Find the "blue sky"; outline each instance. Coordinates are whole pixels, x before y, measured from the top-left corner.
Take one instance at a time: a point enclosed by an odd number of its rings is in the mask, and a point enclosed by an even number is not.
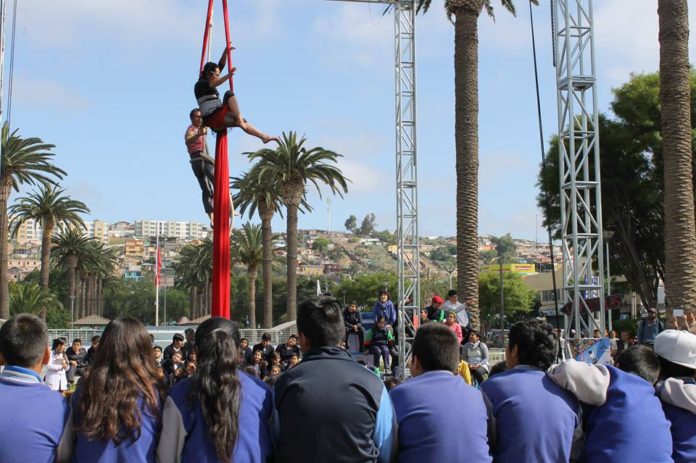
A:
[[[56,163],[69,172],[64,184],[70,195],[87,203],[94,218],[108,221],[145,219],[206,221],[183,141],[189,110],[196,105],[192,90],[196,78],[207,2],[203,0],[25,0],[19,1],[12,120],[23,136],[37,136],[56,146]],[[263,130],[276,133],[293,129],[307,135],[309,145],[326,147],[344,155],[339,165],[352,182],[345,199],[331,198],[331,229],[342,229],[346,217],[376,213],[378,228],[395,228],[394,147],[393,16],[382,16],[383,6],[315,0],[229,0],[237,74],[235,85],[244,116]],[[517,19],[498,8],[497,21],[480,18],[480,234],[505,234],[532,239],[545,237],[536,203],[535,179],[540,160],[527,3],[519,0]],[[436,1],[428,14],[417,18],[420,230],[422,235],[454,235],[455,227],[453,27]],[[653,71],[658,67],[657,11],[653,0],[631,0],[631,9],[621,0],[595,1],[596,40],[600,110],[607,110],[612,88],[626,81],[630,72]],[[551,65],[549,5],[543,2],[535,11],[545,134],[548,139],[557,129],[554,69]],[[233,176],[250,165],[242,153],[263,147],[260,142],[238,131],[231,132],[230,169]],[[328,207],[312,194],[315,212],[299,217],[300,228],[328,228]],[[218,14],[213,35],[215,60],[225,42],[222,22]],[[273,225],[279,232],[285,226],[279,217]],[[696,48],[692,33],[690,51],[692,62]],[[695,25],[696,9],[690,9],[690,22]]]

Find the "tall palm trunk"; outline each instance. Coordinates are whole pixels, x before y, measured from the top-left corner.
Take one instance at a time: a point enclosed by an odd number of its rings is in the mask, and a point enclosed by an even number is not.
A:
[[[273,208],[269,207],[264,200],[260,200],[258,204],[258,211],[261,218],[263,251],[263,258],[262,267],[264,294],[264,310],[263,327],[267,329],[271,328],[273,324],[272,274],[272,262],[273,258],[272,251],[272,232],[271,223],[274,212]]]
[[[41,253],[40,285],[43,289],[49,290],[50,261],[51,243],[52,232],[54,227],[53,220],[48,219],[43,225],[43,229]]]
[[[7,216],[7,205],[11,191],[11,178],[6,172],[6,176],[0,192],[0,319],[9,319],[10,315],[9,304],[9,287],[8,264],[8,259],[9,219]]]
[[[68,302],[68,306],[71,311],[71,318],[80,318],[75,316],[76,304],[76,269],[78,261],[78,257],[74,255],[70,255],[66,257],[66,263],[68,280],[69,290],[68,294],[69,298]]]
[[[193,285],[189,290],[189,305],[190,303],[189,312],[189,318],[192,320],[196,318],[197,310],[197,288]]]
[[[258,274],[258,268],[256,265],[248,266],[248,284],[249,306],[249,316],[250,326],[252,329],[256,329],[256,282]]]
[[[298,213],[298,205],[286,203],[287,209],[287,265],[286,269],[287,287],[287,312],[289,320],[296,320],[297,308],[297,268],[298,264],[297,255],[297,235]]]
[[[660,57],[661,126],[663,139],[664,183],[666,281],[665,286],[668,308],[679,307],[690,309],[696,308],[696,228],[694,220],[694,205],[692,167],[692,136],[690,98],[688,43],[688,11],[687,0],[658,0]]]
[[[471,315],[471,324],[476,329],[480,328],[478,297],[479,274],[478,233],[478,173],[479,169],[478,144],[478,19],[483,7],[483,0],[464,0],[458,2],[458,7],[452,9],[456,17],[455,26],[455,125],[457,190],[456,194],[457,206],[457,281],[459,292]]]

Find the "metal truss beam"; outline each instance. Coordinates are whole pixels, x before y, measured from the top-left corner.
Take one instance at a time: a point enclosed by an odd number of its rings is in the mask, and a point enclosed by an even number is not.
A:
[[[564,318],[567,338],[571,328],[576,330],[576,337],[581,337],[584,329],[591,336],[591,329],[598,328],[604,336],[605,322],[604,269],[600,161],[593,24],[593,0],[553,0],[554,28],[554,46],[557,88],[561,202],[561,223],[564,278],[563,290],[565,303],[572,303],[572,312]],[[590,311],[587,299],[599,298],[599,312],[597,316]]]

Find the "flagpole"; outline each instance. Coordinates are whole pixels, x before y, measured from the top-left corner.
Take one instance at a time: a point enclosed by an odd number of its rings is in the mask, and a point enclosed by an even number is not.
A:
[[[156,290],[155,299],[155,326],[159,326],[159,264],[160,266],[159,259],[159,228],[157,225],[156,238],[156,246],[155,269],[155,292]]]

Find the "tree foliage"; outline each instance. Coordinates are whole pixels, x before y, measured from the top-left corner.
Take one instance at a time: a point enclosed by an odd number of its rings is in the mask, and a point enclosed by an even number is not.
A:
[[[367,274],[360,274],[352,279],[345,279],[341,281],[333,292],[334,296],[340,299],[345,298],[346,302],[355,301],[360,305],[371,307],[377,299],[379,291],[386,288],[392,295],[392,299],[396,298],[397,287],[398,283],[397,275],[392,272],[375,272]]]
[[[518,274],[511,272],[505,272],[503,276],[504,302],[505,314],[507,318],[528,314],[534,307],[536,299],[536,291],[527,287],[522,277]],[[499,320],[500,306],[500,275],[496,272],[487,272],[481,274],[479,284],[479,296],[481,315],[482,320],[487,327],[495,327],[494,318]]]
[[[512,238],[510,233],[500,237],[492,237],[491,240],[492,243],[495,247],[497,256],[499,260],[503,263],[513,263],[515,260],[517,255],[516,252],[516,244]]]
[[[344,224],[345,228],[352,233],[354,233],[357,227],[357,220],[356,216],[351,214]]]
[[[369,236],[374,232],[376,224],[376,217],[374,213],[368,213],[363,219],[361,225],[358,230],[358,235]]]

